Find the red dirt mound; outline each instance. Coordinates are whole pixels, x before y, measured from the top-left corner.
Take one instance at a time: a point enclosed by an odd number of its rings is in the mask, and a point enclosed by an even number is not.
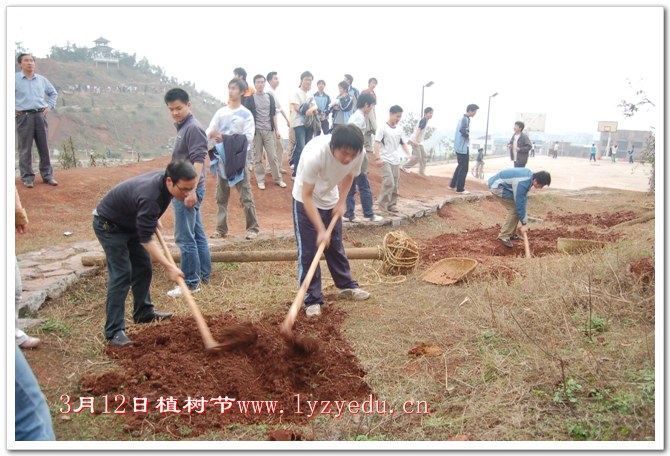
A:
[[[320,350],[308,356],[299,356],[286,345],[278,331],[285,314],[264,315],[251,325],[258,335],[256,343],[248,348],[211,354],[205,352],[201,337],[192,318],[175,318],[130,334],[135,344],[129,347],[111,347],[107,349],[108,356],[119,360],[124,371],[81,379],[82,390],[92,395],[123,394],[127,402],[125,418],[129,421],[124,428],[127,432],[138,433],[149,424],[159,432],[169,432],[181,426],[189,428],[189,438],[222,428],[228,424],[271,423],[307,423],[310,409],[306,401],[363,400],[372,393],[364,379],[365,373],[339,330],[346,314],[342,309],[325,307],[323,316],[317,320],[298,319],[294,329],[296,333],[313,337],[320,341]],[[225,343],[222,337],[228,327],[242,323],[229,313],[205,318],[217,342]],[[147,399],[147,413],[137,413],[133,405],[136,398]],[[168,407],[170,398],[175,400],[173,412],[160,413],[160,403]],[[243,401],[263,401],[254,412],[253,405]],[[227,397],[230,407],[222,414],[221,409]],[[243,411],[246,403],[249,407],[247,413]],[[192,398],[190,410],[188,398]]]
[[[594,214],[576,213],[568,213],[556,214],[549,210],[546,217],[547,221],[568,226],[583,225],[591,225],[602,228],[609,228],[620,223],[632,220],[639,216],[634,211],[630,211],[611,213]]]

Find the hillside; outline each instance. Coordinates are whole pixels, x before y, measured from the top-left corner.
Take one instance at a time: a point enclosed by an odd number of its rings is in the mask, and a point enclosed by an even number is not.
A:
[[[181,86],[191,95],[192,111],[205,127],[222,102],[204,92],[198,92],[192,86],[170,84],[167,79],[123,65],[119,68],[102,66],[96,67],[94,62],[69,62],[50,59],[36,59],[36,71],[49,79],[59,92],[57,108],[49,114],[49,143],[52,150],[64,150],[63,144],[71,137],[79,160],[87,162],[89,153],[93,152],[102,157],[109,147],[112,158],[136,158],[138,151],[143,159],[169,154],[175,136],[173,122],[163,101],[164,93],[172,87]],[[54,156],[54,164],[58,166],[58,159]]]

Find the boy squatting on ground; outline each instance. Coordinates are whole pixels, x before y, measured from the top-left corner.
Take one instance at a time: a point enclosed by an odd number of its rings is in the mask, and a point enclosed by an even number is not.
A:
[[[342,217],[345,207],[345,200],[354,178],[359,174],[363,160],[363,135],[359,128],[354,125],[349,124],[336,127],[331,135],[322,135],[310,141],[305,147],[298,163],[294,188],[292,194],[294,227],[298,250],[299,280],[302,284],[320,243],[324,240],[328,243],[324,253],[329,270],[336,286],[340,290],[339,297],[343,299],[366,300],[371,294],[359,288],[358,283],[352,279],[349,263],[345,253],[342,241]],[[304,301],[306,316],[320,316],[323,302],[320,267],[317,267]],[[334,216],[337,220],[330,238],[326,239],[326,228]]]
[[[528,168],[508,168],[497,173],[488,180],[488,186],[497,199],[508,211],[507,217],[501,228],[498,238],[505,247],[513,248],[512,240],[522,240],[516,232],[518,222],[521,221],[521,232],[527,232],[528,219],[526,210],[528,193],[533,187],[540,189],[545,186],[549,186],[551,182],[551,175],[545,171],[534,173]]]

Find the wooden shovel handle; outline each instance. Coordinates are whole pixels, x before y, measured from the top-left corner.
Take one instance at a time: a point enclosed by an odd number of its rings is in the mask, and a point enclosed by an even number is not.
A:
[[[181,289],[182,293],[192,312],[206,348],[209,349],[218,346],[211,333],[187,285],[182,277],[178,277],[177,282]],[[155,232],[164,253],[170,263],[176,267],[176,264],[168,247],[159,229],[157,227]]]
[[[303,302],[305,296],[310,283],[313,277],[322,255],[326,247],[326,240],[330,237],[335,225],[340,217],[341,216],[333,211],[329,225],[326,231],[326,238],[320,244],[308,271],[282,325],[284,331],[289,332],[291,331]]]
[[[526,258],[531,258],[531,254],[530,252],[528,239],[527,234],[524,230],[523,234],[524,246]]]

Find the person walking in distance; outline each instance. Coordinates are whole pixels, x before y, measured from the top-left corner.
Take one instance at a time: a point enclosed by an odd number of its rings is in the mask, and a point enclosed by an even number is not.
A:
[[[433,108],[427,107],[424,111],[424,116],[418,123],[414,133],[408,142],[412,147],[412,157],[405,165],[400,168],[402,171],[409,172],[410,168],[419,162],[419,174],[425,177],[426,163],[426,153],[423,143],[425,136],[428,121],[433,117]]]
[[[363,159],[363,135],[355,125],[343,125],[335,128],[332,135],[322,135],[312,140],[305,148],[299,163],[293,191],[293,219],[298,251],[298,269],[299,283],[303,283],[320,243],[325,242],[327,247],[324,251],[327,265],[336,287],[340,290],[338,298],[358,301],[370,298],[370,293],[360,288],[357,282],[352,278],[350,266],[342,242],[342,222],[340,218],[344,211],[346,196],[355,176],[359,174]],[[321,309],[324,299],[321,288],[321,269],[317,267],[304,299],[306,317],[317,317],[321,315]],[[326,236],[326,228],[334,217],[336,221],[329,239]]]
[[[229,97],[227,105],[216,111],[206,131],[208,138],[214,138],[217,143],[233,142],[228,145],[228,153],[235,153],[230,148],[236,146],[238,138],[246,137],[246,154],[250,154],[255,131],[254,120],[251,112],[241,104],[242,95],[247,89],[246,85],[242,79],[232,79],[228,85],[228,91]],[[218,208],[216,230],[209,238],[225,238],[228,234],[227,216],[231,185],[236,187],[244,210],[247,233],[245,239],[250,240],[256,239],[260,230],[257,218],[248,169],[244,167],[243,173],[234,183],[229,181],[228,177],[217,172],[217,188],[216,199]]]
[[[355,196],[357,189],[360,196],[361,204],[364,216],[364,221],[369,222],[377,222],[383,220],[383,217],[374,214],[372,193],[370,187],[367,171],[368,167],[367,153],[363,151],[363,161],[360,174],[355,177],[346,199],[346,210],[343,219],[355,223],[361,221],[355,214]],[[353,124],[360,129],[362,134],[365,134],[367,123],[366,118],[371,112],[375,103],[374,97],[369,93],[362,93],[358,100],[357,110],[352,115],[349,119],[349,124]]]
[[[594,142],[591,147],[590,152],[589,163],[592,159],[595,163],[596,161],[596,146]]]
[[[393,105],[389,111],[389,120],[379,127],[375,135],[375,143],[374,147],[375,163],[377,166],[381,166],[382,184],[381,190],[377,202],[380,209],[387,212],[398,213],[397,204],[400,174],[399,168],[402,163],[407,160],[410,155],[410,151],[407,145],[403,142],[401,128],[396,128],[402,117],[403,110],[399,105]],[[400,151],[404,149],[405,155]]]
[[[41,177],[44,183],[54,186],[59,185],[53,175],[48,144],[48,128],[47,115],[50,110],[55,108],[58,96],[57,92],[49,80],[43,76],[35,73],[35,64],[34,57],[27,53],[21,53],[17,60],[21,71],[15,74],[15,122],[17,135],[20,177],[25,187],[33,189],[35,176],[32,166],[32,149],[34,141],[39,154],[39,169]]]
[[[193,164],[197,175],[197,188],[183,199],[173,197],[174,217],[174,239],[181,252],[180,267],[185,276],[185,282],[192,294],[199,292],[201,282],[205,284],[209,283],[211,272],[211,259],[209,247],[203,224],[201,207],[205,194],[205,179],[206,175],[205,162],[207,154],[207,138],[203,127],[191,112],[191,105],[188,93],[180,88],[172,88],[165,94],[164,100],[175,123],[177,134],[173,149],[172,160],[185,160]],[[167,293],[169,297],[181,297],[183,292],[179,285]]]
[[[458,193],[465,194],[469,193],[464,187],[469,165],[470,119],[476,115],[479,106],[475,104],[471,104],[466,107],[466,112],[459,121],[456,128],[454,146],[458,163],[454,173],[450,184],[450,188]]]
[[[527,134],[523,132],[525,125],[521,120],[514,123],[514,134],[507,145],[510,154],[510,158],[514,163],[514,167],[523,167],[527,164],[529,153],[532,147],[532,144]]]

